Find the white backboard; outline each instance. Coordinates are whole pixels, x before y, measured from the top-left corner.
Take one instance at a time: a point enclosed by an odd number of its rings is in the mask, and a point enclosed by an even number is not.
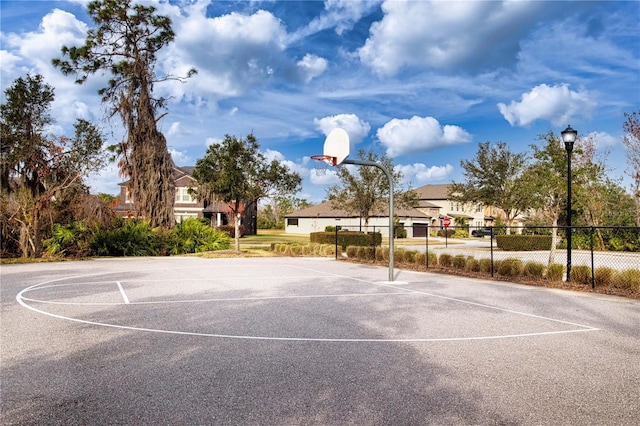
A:
[[[332,130],[326,138],[324,145],[324,155],[328,155],[336,158],[336,165],[340,165],[350,154],[350,142],[349,137],[346,131],[340,128]]]

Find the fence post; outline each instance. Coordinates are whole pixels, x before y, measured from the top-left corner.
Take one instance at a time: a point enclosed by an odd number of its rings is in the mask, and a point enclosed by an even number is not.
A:
[[[373,249],[373,260],[372,258],[374,265],[376,262],[376,228],[374,224],[373,229],[372,239]]]
[[[594,228],[592,225],[590,235],[590,241],[591,263],[591,279],[592,289],[596,288],[595,287],[595,277],[594,256]]]
[[[490,251],[491,277],[494,277],[494,253],[493,249],[494,229],[492,225],[490,228]]]
[[[428,269],[429,265],[429,255],[428,257],[429,249],[428,240],[429,236],[429,232],[430,232],[429,228],[429,224],[427,224],[426,234],[425,239],[425,245],[426,269]]]
[[[337,261],[338,257],[338,227],[336,224],[335,228],[334,233],[335,231],[335,258]]]

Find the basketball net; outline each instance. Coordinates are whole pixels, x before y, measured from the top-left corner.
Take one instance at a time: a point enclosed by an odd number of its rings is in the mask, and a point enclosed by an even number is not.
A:
[[[329,166],[336,166],[336,157],[325,155],[312,155],[311,158],[316,161],[314,167],[316,176],[322,176],[326,175]]]

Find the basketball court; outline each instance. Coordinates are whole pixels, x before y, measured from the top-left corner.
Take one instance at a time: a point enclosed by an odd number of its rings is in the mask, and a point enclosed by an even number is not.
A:
[[[388,269],[319,258],[202,259],[195,257],[104,259],[94,261],[2,266],[2,424],[133,424],[633,424],[640,415],[640,303],[626,299],[424,273],[396,270],[393,282],[387,279]]]

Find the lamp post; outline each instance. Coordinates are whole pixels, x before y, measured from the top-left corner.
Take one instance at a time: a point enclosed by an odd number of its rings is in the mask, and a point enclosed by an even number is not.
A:
[[[564,143],[567,154],[567,163],[568,167],[567,178],[567,208],[566,212],[567,236],[567,257],[566,270],[567,268],[566,281],[570,282],[571,264],[572,236],[571,221],[571,214],[572,210],[571,203],[571,159],[574,143],[576,141],[578,132],[569,126],[561,132],[561,136]]]

